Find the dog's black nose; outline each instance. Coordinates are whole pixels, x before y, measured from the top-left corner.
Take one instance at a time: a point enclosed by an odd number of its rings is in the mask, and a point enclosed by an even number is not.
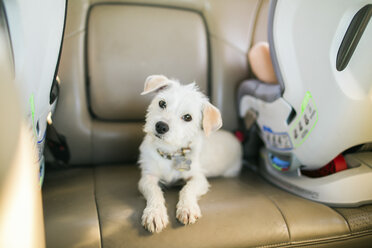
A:
[[[158,134],[164,134],[169,131],[169,127],[168,124],[167,124],[164,122],[160,121],[156,123],[155,127]]]

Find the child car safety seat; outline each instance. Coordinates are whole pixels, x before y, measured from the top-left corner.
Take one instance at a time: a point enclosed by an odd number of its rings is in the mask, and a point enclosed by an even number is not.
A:
[[[271,2],[268,35],[271,58],[278,84],[273,84],[272,80],[248,80],[242,83],[238,92],[240,117],[250,119],[254,118],[265,146],[260,152],[261,162],[260,170],[265,177],[282,188],[309,199],[337,206],[356,206],[372,201],[372,48],[372,25],[370,21],[372,13],[372,1],[350,0],[314,1],[279,0]],[[257,56],[251,56],[251,63],[253,70]],[[267,67],[267,63],[261,63],[257,68]],[[264,73],[271,73],[263,68]]]
[[[51,1],[46,0],[40,1],[36,5],[34,1],[25,0],[7,1],[4,1],[4,14],[8,20],[6,25],[9,29],[10,43],[9,48],[13,63],[14,81],[19,92],[22,109],[27,120],[27,123],[34,136],[33,142],[38,151],[38,155],[34,162],[36,166],[40,167],[40,185],[42,184],[44,173],[44,146],[46,138],[47,122],[48,115],[52,113],[56,105],[58,94],[57,71],[64,27],[66,8],[66,0]]]

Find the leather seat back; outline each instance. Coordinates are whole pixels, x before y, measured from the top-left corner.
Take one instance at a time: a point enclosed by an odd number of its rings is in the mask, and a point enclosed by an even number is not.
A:
[[[81,0],[70,2],[68,6],[66,28],[59,73],[61,80],[61,88],[59,101],[54,118],[54,122],[58,131],[65,136],[71,152],[71,164],[89,164],[135,162],[138,156],[138,147],[142,139],[145,111],[151,97],[140,97],[145,78],[152,74],[160,74],[179,79],[183,84],[195,81],[221,111],[225,129],[232,130],[237,127],[237,119],[235,101],[237,84],[248,75],[246,55],[251,39],[256,12],[261,4],[259,0],[247,1],[243,0],[207,2],[198,0],[186,1],[160,1],[156,2],[138,1],[134,3],[128,1]]]

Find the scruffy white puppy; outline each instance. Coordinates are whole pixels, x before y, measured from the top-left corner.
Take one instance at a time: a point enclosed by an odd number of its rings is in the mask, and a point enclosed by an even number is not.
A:
[[[177,219],[184,224],[191,224],[201,217],[201,212],[197,202],[199,197],[207,193],[209,186],[206,177],[223,176],[235,176],[239,173],[241,166],[241,146],[235,137],[226,131],[216,131],[223,125],[219,110],[211,104],[194,83],[186,85],[182,85],[178,82],[161,75],[155,75],[147,77],[142,95],[150,93],[157,93],[148,108],[144,130],[146,135],[140,147],[140,156],[141,178],[139,182],[139,190],[144,196],[147,202],[142,218],[142,225],[151,232],[160,232],[168,223],[168,217],[162,190],[158,184],[171,184],[181,179],[187,182],[180,192],[176,213]]]

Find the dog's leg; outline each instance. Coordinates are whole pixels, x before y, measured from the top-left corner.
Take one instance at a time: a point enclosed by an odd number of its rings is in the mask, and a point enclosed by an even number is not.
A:
[[[158,233],[164,229],[168,223],[168,219],[167,210],[165,206],[165,200],[161,189],[158,184],[159,180],[157,177],[150,175],[143,174],[139,182],[139,189],[145,198],[147,202],[146,207],[143,212],[142,219],[142,224],[148,231],[152,232],[156,232]]]
[[[199,206],[197,202],[200,196],[204,195],[209,190],[209,184],[205,176],[201,174],[199,174],[192,177],[186,184],[180,192],[179,201],[177,205],[176,216],[179,221],[184,224],[191,224],[195,223],[197,219],[201,217],[201,212]]]

